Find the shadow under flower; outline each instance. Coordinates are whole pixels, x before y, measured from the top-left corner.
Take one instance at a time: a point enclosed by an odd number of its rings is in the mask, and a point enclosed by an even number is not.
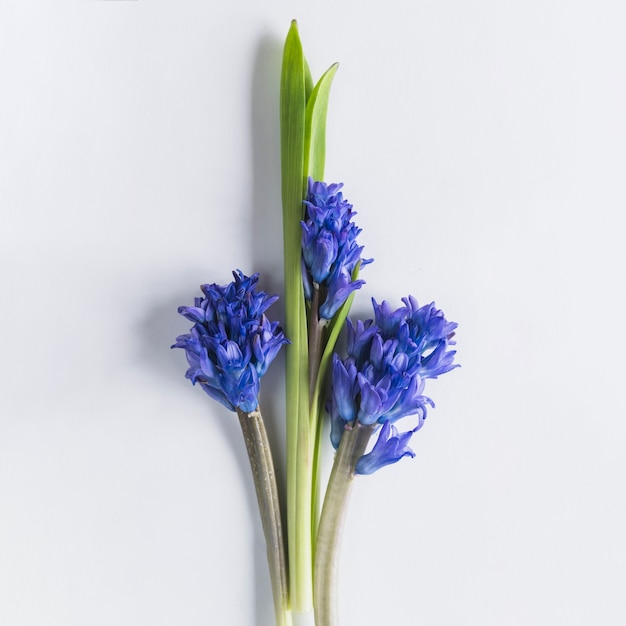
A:
[[[187,365],[183,352],[179,350],[169,350],[176,337],[186,331],[189,324],[176,312],[179,305],[192,303],[195,294],[182,293],[152,306],[148,317],[139,323],[142,342],[140,349],[140,359],[151,369],[152,374],[164,379],[165,383],[174,389],[179,385],[185,388],[184,393],[195,393],[199,405],[207,407],[206,418],[211,424],[211,441],[207,441],[207,447],[216,445],[215,441],[222,441],[233,453],[240,476],[238,482],[245,488],[245,497],[249,511],[249,519],[254,520],[255,535],[252,541],[254,556],[255,614],[258,626],[271,622],[273,618],[272,596],[267,569],[267,560],[263,534],[259,523],[256,494],[250,471],[250,465],[237,416],[209,398],[200,389],[193,388],[184,375]],[[223,510],[223,515],[228,516],[228,511],[226,506]],[[178,414],[171,419],[181,419]],[[213,476],[206,476],[209,481]]]
[[[260,273],[259,288],[269,294],[280,294],[281,298],[267,313],[271,320],[284,320],[283,283],[283,259],[280,158],[279,93],[282,41],[265,34],[258,42],[252,67],[250,116],[252,184],[250,195],[249,242],[248,249],[251,255],[251,271]],[[182,305],[192,305],[194,296],[200,295],[199,284],[196,293],[189,293],[187,289],[153,304],[147,316],[138,322],[140,338],[139,357],[144,365],[168,385],[179,385],[191,388],[189,381],[184,378],[186,362],[182,351],[169,350],[177,336],[188,331],[188,327],[176,310]],[[251,519],[255,519],[254,556],[255,614],[258,626],[272,622],[274,615],[264,539],[258,519],[257,501],[246,450],[235,415],[216,407],[224,419],[213,419],[208,410],[206,419],[211,419],[214,432],[234,453],[245,489]],[[286,487],[284,358],[282,351],[263,378],[260,394],[260,401],[272,449],[280,493],[285,493]],[[194,389],[200,402],[211,402],[199,389]],[[209,275],[208,267],[206,282],[220,281]]]
[[[282,41],[265,34],[257,44],[251,84],[250,128],[252,149],[252,183],[250,199],[250,247],[253,271],[260,273],[259,288],[270,294],[278,294],[282,297],[266,313],[271,320],[284,320],[283,259],[280,149],[279,104],[280,74],[282,54]],[[285,346],[263,378],[260,395],[260,402],[273,454],[275,469],[280,493],[286,493],[286,463],[285,454],[286,426],[285,422],[284,353]],[[265,581],[267,577],[267,559],[263,549],[255,551],[256,611],[259,626],[271,622],[273,618],[271,595]],[[283,520],[286,520],[286,502],[281,502]],[[264,540],[260,536],[255,544],[262,548]]]

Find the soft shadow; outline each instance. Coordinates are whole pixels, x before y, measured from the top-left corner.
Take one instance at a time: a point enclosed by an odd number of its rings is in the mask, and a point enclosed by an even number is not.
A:
[[[252,151],[252,186],[250,192],[250,230],[249,237],[253,271],[260,273],[259,288],[270,294],[281,294],[281,299],[267,312],[271,320],[284,320],[283,285],[283,258],[280,159],[279,94],[282,42],[267,35],[259,40],[254,61],[252,78],[250,120]],[[167,385],[188,387],[189,394],[195,392],[209,403],[200,389],[192,389],[189,381],[184,378],[186,363],[182,350],[169,350],[177,335],[187,332],[191,324],[186,324],[177,313],[178,305],[191,304],[196,293],[190,293],[187,289],[153,304],[147,317],[139,321],[138,335],[142,338],[139,357],[146,366]],[[261,395],[262,410],[273,452],[280,492],[285,494],[286,488],[284,358],[281,352],[267,374],[263,377]],[[255,613],[258,626],[273,622],[274,615],[264,539],[260,523],[256,523],[254,546]],[[251,518],[259,521],[256,497],[248,460],[236,417],[213,420],[213,427],[220,431],[219,435],[234,452],[244,485]]]
[[[177,380],[189,386],[189,382],[184,377],[185,368],[183,352],[171,350],[170,346],[175,342],[177,336],[187,332],[185,320],[178,314],[177,310],[180,305],[191,305],[193,301],[193,296],[201,294],[198,288],[198,294],[180,291],[178,295],[172,295],[160,302],[153,304],[148,316],[140,322],[140,335],[143,341],[140,347],[140,357],[143,363],[148,364],[153,373],[164,379],[169,384]],[[182,360],[176,357],[176,352],[181,352]]]
[[[252,263],[255,271],[260,273],[259,287],[270,294],[278,294],[282,297],[270,309],[267,314],[271,320],[284,320],[282,219],[280,161],[279,95],[282,44],[274,38],[265,36],[258,42],[253,72],[251,98],[252,184],[250,201],[251,243]],[[261,397],[263,413],[275,458],[280,481],[283,476],[282,458],[285,449],[284,398],[284,348],[264,377],[262,383]]]
[[[273,320],[284,320],[282,219],[281,196],[279,106],[280,73],[282,54],[282,42],[265,34],[258,42],[252,76],[251,102],[252,182],[250,201],[251,216],[250,247],[254,271],[260,273],[259,287],[270,294],[281,294],[281,299],[268,310],[268,317]],[[284,349],[263,378],[260,398],[264,420],[272,449],[280,494],[286,492],[285,452],[286,448],[284,369]],[[265,550],[256,549],[255,556],[256,611],[258,626],[273,622],[273,609],[271,592],[264,583],[267,579],[267,561]],[[286,519],[285,503],[283,498],[283,520]],[[259,546],[265,545],[261,537]]]
[[[250,234],[253,265],[256,271],[261,273],[261,286],[269,292],[274,293],[282,290],[283,282],[283,261],[281,189],[280,156],[279,98],[282,46],[276,39],[266,36],[258,42],[252,78],[250,131],[252,146],[252,183],[250,202],[252,232]]]
[[[202,294],[198,285],[195,292],[187,290],[155,304],[149,309],[149,315],[138,323],[137,335],[143,339],[139,347],[139,358],[152,375],[157,376],[175,392],[179,388],[185,388],[184,393],[197,394],[198,402],[208,406],[206,419],[211,420],[212,440],[207,442],[207,447],[214,445],[216,440],[222,441],[233,453],[240,476],[239,483],[244,486],[250,519],[259,520],[257,501],[249,461],[237,417],[234,413],[229,414],[228,410],[220,407],[197,386],[193,388],[190,382],[184,376],[187,366],[183,350],[174,350],[170,349],[177,336],[188,332],[191,324],[177,313],[178,306],[192,304],[194,296]],[[254,568],[255,600],[259,626],[272,622],[273,617],[272,593],[270,588],[264,539],[260,523],[257,522],[254,540]],[[180,415],[172,415],[172,419],[181,419]],[[223,415],[213,415],[219,410]],[[215,467],[215,472],[219,473],[219,468]]]
[[[199,400],[211,408],[218,405],[203,392],[198,385],[194,388],[185,377],[187,362],[183,350],[170,348],[177,336],[188,332],[192,324],[178,314],[178,306],[183,305],[192,305],[194,296],[201,296],[199,284],[193,292],[188,289],[152,305],[147,317],[141,321],[138,336],[142,337],[139,357],[143,363],[148,365],[153,374],[163,379],[163,384],[170,386],[172,390],[185,388],[185,393],[196,393]],[[256,495],[250,480],[250,467],[236,416],[233,412],[231,420],[228,410],[223,408],[224,419],[214,419],[207,410],[207,419],[212,419],[211,427],[220,431],[221,436],[235,453],[242,476],[242,482],[246,485],[251,505],[256,510]]]

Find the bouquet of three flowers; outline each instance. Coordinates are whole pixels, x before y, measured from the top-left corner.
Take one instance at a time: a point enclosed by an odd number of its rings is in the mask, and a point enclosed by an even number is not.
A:
[[[178,337],[173,347],[184,349],[189,366],[186,377],[238,416],[250,460],[266,541],[277,626],[311,623],[321,626],[338,626],[337,566],[340,540],[350,492],[356,476],[370,474],[413,454],[408,441],[422,426],[432,400],[424,395],[425,381],[454,369],[453,336],[456,328],[433,303],[420,307],[413,296],[404,297],[398,309],[373,299],[372,319],[351,321],[348,317],[355,291],[365,285],[359,273],[372,259],[363,259],[353,207],[344,197],[341,184],[324,183],[325,131],[330,87],[338,65],[334,64],[314,85],[301,45],[296,22],[292,23],[285,43],[280,96],[285,312],[283,327],[265,315],[276,297],[257,290],[258,274],[247,276],[238,270],[229,285],[209,284],[201,286],[203,296],[178,311],[193,324],[189,332]],[[259,402],[260,380],[283,345],[286,353],[287,490],[279,493]],[[323,423],[330,421],[330,444],[336,451],[327,485],[320,485],[320,456],[328,444],[322,439]],[[346,350],[337,352],[337,339],[343,330],[346,335]],[[287,518],[283,526],[280,503],[286,499]]]

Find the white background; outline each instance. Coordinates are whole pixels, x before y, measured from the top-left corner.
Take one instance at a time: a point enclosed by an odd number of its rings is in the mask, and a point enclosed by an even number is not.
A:
[[[0,209],[0,623],[4,626],[267,625],[272,615],[262,536],[249,471],[236,419],[184,380],[185,355],[168,347],[189,326],[175,308],[191,302],[201,282],[228,282],[232,268],[262,272],[265,290],[282,292],[279,179],[278,88],[282,43],[292,17],[298,18],[304,47],[315,77],[339,60],[329,114],[327,180],[345,182],[345,194],[356,207],[366,255],[374,257],[354,311],[368,316],[370,296],[395,302],[411,292],[423,303],[433,300],[458,324],[458,369],[426,388],[438,405],[412,443],[417,456],[358,481],[348,518],[341,570],[341,626],[419,624],[426,626],[609,626],[626,624],[624,320],[625,259],[622,214],[626,206],[626,7],[622,1],[363,1],[185,2],[85,0],[81,2],[4,3],[0,12]],[[281,360],[264,383],[264,403],[284,482]]]

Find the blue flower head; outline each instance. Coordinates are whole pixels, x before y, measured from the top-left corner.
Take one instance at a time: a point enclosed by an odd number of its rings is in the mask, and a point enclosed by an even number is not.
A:
[[[419,307],[413,296],[403,298],[404,306],[394,310],[384,300],[380,305],[373,299],[374,319],[355,323],[348,320],[347,333],[347,358],[341,359],[337,354],[333,355],[331,396],[329,407],[331,418],[331,440],[334,446],[338,446],[345,428],[353,425],[357,421],[364,426],[381,425],[378,441],[370,453],[359,460],[356,467],[357,473],[369,473],[412,453],[407,444],[410,438],[422,425],[427,413],[427,405],[434,406],[432,400],[423,394],[426,379],[436,377],[458,366],[453,363],[455,351],[449,350],[457,323],[447,322],[442,312],[433,303]],[[402,418],[417,415],[418,426],[400,435],[396,428],[388,427]]]
[[[351,220],[355,214],[352,210],[352,206],[344,199],[341,190],[342,184],[327,184],[309,179],[307,198],[304,202],[305,208],[305,218],[302,224],[302,248],[304,289],[307,299],[311,300],[314,285],[321,290],[319,314],[322,319],[331,319],[353,291],[359,288],[365,283],[361,280],[352,280],[353,273],[359,263],[363,266],[372,260],[360,258],[363,247],[357,245],[356,238],[361,231]]]
[[[259,381],[282,346],[288,342],[277,322],[270,322],[264,313],[278,297],[255,291],[258,274],[247,277],[239,270],[233,273],[234,281],[225,286],[214,284],[200,286],[205,297],[196,299],[193,307],[180,306],[178,312],[194,324],[189,333],[179,336],[172,348],[184,348],[189,365],[186,376],[194,384],[199,383],[206,393],[234,412],[238,408],[245,412],[252,412],[258,408]]]

